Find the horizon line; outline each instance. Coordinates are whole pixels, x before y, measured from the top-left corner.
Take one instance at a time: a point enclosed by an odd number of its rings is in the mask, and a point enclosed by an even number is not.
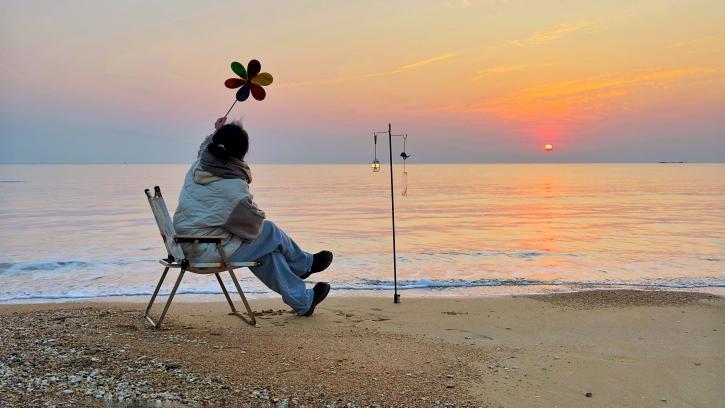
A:
[[[725,164],[725,161],[690,161],[665,160],[661,161],[555,161],[489,161],[467,162],[429,162],[407,163],[407,165],[447,165],[470,164]],[[0,166],[21,165],[191,165],[193,162],[0,162]],[[253,165],[369,165],[369,162],[361,162],[357,163],[345,162],[252,162]],[[390,163],[380,162],[383,166]]]

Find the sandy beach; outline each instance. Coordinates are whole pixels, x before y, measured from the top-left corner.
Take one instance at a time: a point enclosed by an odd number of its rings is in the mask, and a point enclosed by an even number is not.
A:
[[[620,290],[547,295],[476,298],[404,298],[399,306],[383,298],[329,298],[311,318],[296,317],[275,300],[254,300],[253,307],[260,312],[258,327],[251,327],[226,313],[226,303],[174,303],[162,330],[148,329],[142,320],[143,305],[134,303],[77,303],[1,306],[0,404],[6,406],[367,406],[612,407],[713,407],[725,401],[725,301],[710,294]]]
[[[725,1],[626,0],[582,1],[437,0],[433,1],[96,1],[0,0],[0,329],[0,408],[152,407],[381,408],[485,407],[490,408],[725,408]]]

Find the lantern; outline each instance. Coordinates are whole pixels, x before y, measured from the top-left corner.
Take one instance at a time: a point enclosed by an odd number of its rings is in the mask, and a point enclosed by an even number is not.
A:
[[[374,133],[374,159],[371,163],[371,167],[374,173],[375,172],[379,172],[381,167],[380,164],[379,160],[377,158],[377,134]]]
[[[381,167],[380,164],[380,162],[376,159],[371,163],[371,167],[374,173],[375,172],[379,172]]]

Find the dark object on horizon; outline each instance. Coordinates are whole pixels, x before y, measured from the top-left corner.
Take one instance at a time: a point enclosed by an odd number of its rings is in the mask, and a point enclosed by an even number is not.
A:
[[[659,164],[684,164],[688,162],[682,161],[660,161]]]

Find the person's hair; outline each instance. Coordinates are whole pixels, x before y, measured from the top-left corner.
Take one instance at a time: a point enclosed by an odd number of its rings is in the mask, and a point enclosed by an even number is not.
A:
[[[241,159],[247,154],[249,147],[249,139],[248,134],[240,122],[232,122],[221,127],[213,135],[212,140],[206,148],[211,154],[220,159],[237,158]]]

